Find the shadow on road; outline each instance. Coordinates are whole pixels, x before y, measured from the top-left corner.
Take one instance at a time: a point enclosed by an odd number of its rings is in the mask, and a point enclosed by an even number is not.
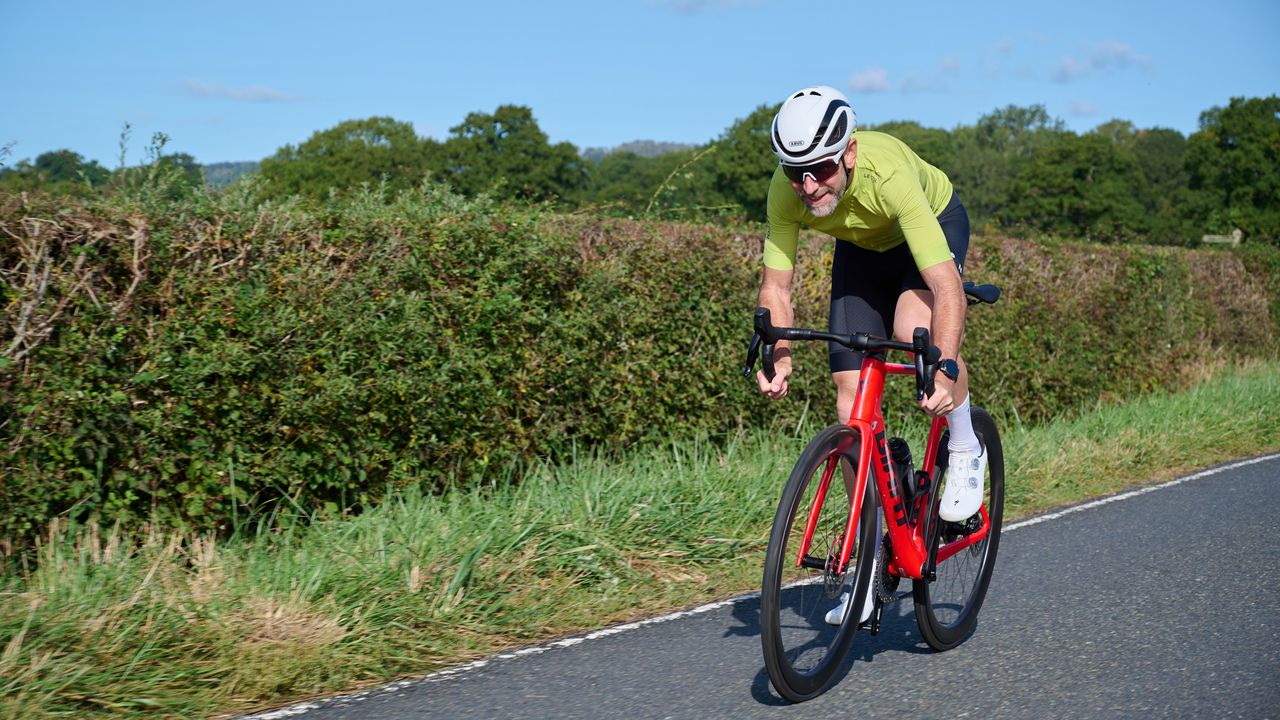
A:
[[[841,683],[851,671],[856,671],[856,664],[862,662],[873,662],[877,655],[887,652],[901,652],[915,654],[925,654],[933,652],[924,642],[917,627],[912,600],[908,597],[885,608],[879,633],[873,637],[866,629],[860,629],[854,639],[853,646],[836,679],[836,684]],[[725,629],[723,637],[758,637],[760,633],[760,601],[758,597],[733,604],[732,617],[738,623]],[[777,706],[790,704],[773,690],[762,660],[760,668],[753,678],[750,688],[751,695],[760,705]]]

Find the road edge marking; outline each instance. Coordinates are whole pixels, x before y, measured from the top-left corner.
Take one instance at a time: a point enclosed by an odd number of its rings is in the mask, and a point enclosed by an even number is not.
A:
[[[1190,481],[1205,478],[1225,471],[1280,458],[1280,453],[1274,453],[1229,463],[1204,470],[1185,476],[1154,485],[1137,488],[1039,515],[1016,522],[1003,528],[1001,532],[1007,532],[1030,526],[1114,502],[1123,500],[1181,484]]]

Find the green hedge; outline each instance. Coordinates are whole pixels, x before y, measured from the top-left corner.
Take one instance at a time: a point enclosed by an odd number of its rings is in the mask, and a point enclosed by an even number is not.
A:
[[[463,199],[438,186],[389,196],[373,189],[319,206],[296,203],[258,205],[247,191],[175,199],[127,197],[69,205],[39,196],[0,196],[0,256],[4,274],[5,333],[0,340],[0,441],[7,447],[0,496],[0,538],[21,544],[55,515],[228,528],[281,512],[356,510],[394,488],[417,482],[432,487],[514,480],[529,461],[748,427],[776,430],[835,411],[822,347],[801,350],[792,401],[768,404],[739,373],[755,297],[760,249],[757,231],[559,215],[537,207]],[[1184,385],[1210,364],[1275,349],[1276,253],[1103,246],[976,239],[967,268],[971,278],[1004,286],[1002,303],[972,312],[966,343],[977,401],[1005,418],[1038,423],[1103,397]],[[824,324],[830,243],[814,235],[798,269],[796,294],[800,321]]]

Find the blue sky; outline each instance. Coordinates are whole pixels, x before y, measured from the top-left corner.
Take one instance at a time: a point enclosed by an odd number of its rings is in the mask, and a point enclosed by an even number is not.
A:
[[[1115,0],[948,2],[799,3],[776,0],[629,0],[578,2],[394,2],[389,0],[288,2],[221,0],[215,3],[0,0],[0,83],[6,103],[0,115],[0,145],[15,142],[7,164],[64,146],[115,168],[123,123],[133,125],[128,162],[139,162],[152,132],[170,136],[169,151],[190,153],[200,163],[260,159],[344,120],[381,115],[412,123],[420,134],[442,139],[472,111],[491,112],[502,103],[528,105],[551,140],[602,148],[637,139],[700,143],[714,138],[736,120],[806,84],[832,84],[848,93],[862,124],[907,119],[943,129],[971,123],[997,107],[1039,103],[1079,133],[1112,118],[1192,133],[1202,111],[1237,96],[1280,95],[1280,0],[1158,1]]]

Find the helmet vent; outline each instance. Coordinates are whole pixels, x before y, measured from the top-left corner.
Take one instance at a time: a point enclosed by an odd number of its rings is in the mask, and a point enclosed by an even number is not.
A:
[[[839,144],[845,136],[847,122],[845,114],[841,113],[838,117],[834,128],[832,129],[824,146],[830,146]]]

